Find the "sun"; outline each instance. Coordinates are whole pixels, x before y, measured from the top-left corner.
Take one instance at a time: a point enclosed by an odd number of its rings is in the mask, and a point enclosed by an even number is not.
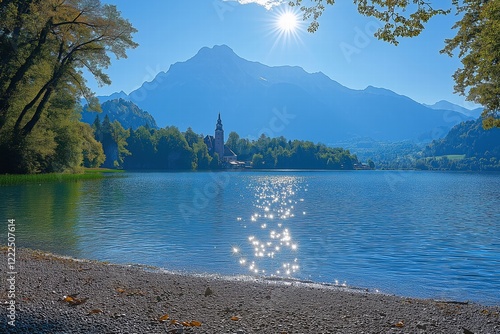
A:
[[[282,12],[277,18],[277,26],[280,31],[286,33],[294,33],[298,26],[298,18],[296,14],[292,12]]]
[[[269,26],[270,29],[269,34],[275,38],[275,42],[273,48],[280,44],[284,47],[297,43],[302,44],[300,34],[303,29],[303,23],[297,10],[289,7],[287,8],[282,7],[275,10],[269,23],[271,23]]]

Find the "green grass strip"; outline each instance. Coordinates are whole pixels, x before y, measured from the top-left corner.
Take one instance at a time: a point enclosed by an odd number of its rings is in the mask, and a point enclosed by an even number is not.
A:
[[[59,182],[77,181],[84,180],[92,180],[101,179],[108,176],[104,174],[111,173],[121,173],[124,171],[120,171],[108,169],[85,169],[84,173],[77,174],[61,173],[37,174],[10,174],[0,175],[0,186],[23,184],[36,183]]]

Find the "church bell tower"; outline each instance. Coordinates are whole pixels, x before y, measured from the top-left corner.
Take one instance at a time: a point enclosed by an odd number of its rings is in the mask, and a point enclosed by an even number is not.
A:
[[[214,149],[217,154],[219,155],[219,159],[222,161],[224,154],[224,132],[222,123],[221,118],[219,113],[215,131],[215,145]]]

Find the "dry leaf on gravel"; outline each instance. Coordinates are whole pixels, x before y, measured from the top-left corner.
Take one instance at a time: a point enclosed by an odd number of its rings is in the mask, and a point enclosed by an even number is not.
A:
[[[74,296],[69,295],[63,297],[63,301],[68,303],[71,306],[76,306],[84,303],[89,298],[85,298],[79,299]]]
[[[167,314],[166,314],[162,316],[158,319],[160,322],[164,322],[168,320],[169,319],[169,315]]]
[[[401,328],[405,326],[404,321],[400,321],[394,325],[394,327]]]
[[[193,327],[201,327],[202,323],[198,321],[193,320],[193,321],[190,322],[190,325]]]

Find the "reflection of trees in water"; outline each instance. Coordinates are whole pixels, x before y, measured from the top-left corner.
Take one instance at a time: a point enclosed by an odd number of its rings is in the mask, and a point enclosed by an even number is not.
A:
[[[78,238],[75,227],[78,220],[78,208],[81,191],[81,181],[71,182],[32,184],[8,187],[1,190],[9,197],[0,207],[0,216],[16,219],[17,246],[44,250],[52,252],[67,254],[68,249],[76,249]]]

